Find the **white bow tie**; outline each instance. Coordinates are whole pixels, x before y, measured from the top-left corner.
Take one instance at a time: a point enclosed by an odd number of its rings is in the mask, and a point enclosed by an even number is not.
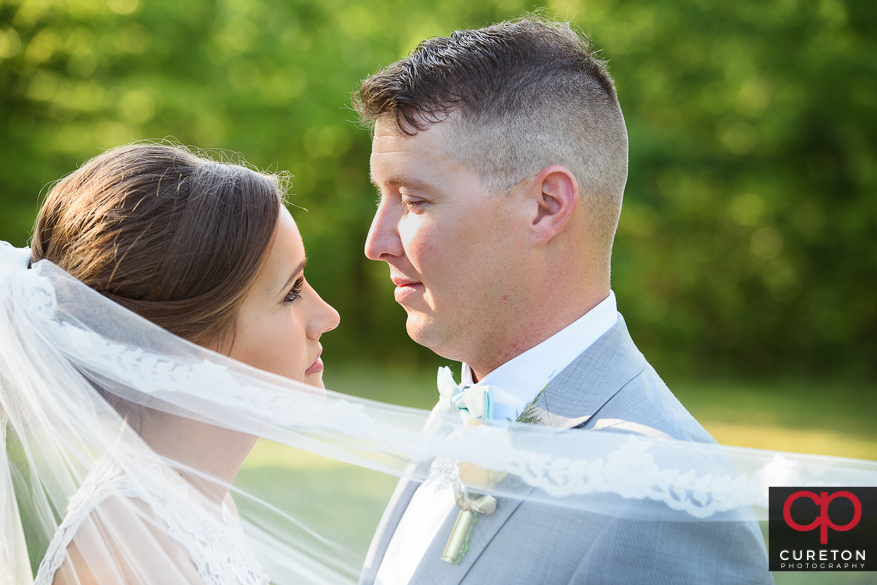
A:
[[[490,420],[493,416],[493,401],[492,390],[490,386],[466,385],[458,385],[454,380],[450,368],[440,366],[437,377],[437,384],[440,396],[440,409],[444,412],[459,412],[465,424],[473,417],[484,420]]]

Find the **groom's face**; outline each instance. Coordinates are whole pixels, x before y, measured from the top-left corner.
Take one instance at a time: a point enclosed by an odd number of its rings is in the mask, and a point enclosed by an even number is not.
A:
[[[379,204],[366,243],[365,252],[370,259],[386,261],[390,267],[390,276],[395,286],[395,298],[408,312],[407,329],[411,338],[446,358],[470,362],[491,349],[492,339],[500,343],[525,299],[527,240],[518,228],[524,216],[519,201],[512,195],[492,192],[483,186],[477,173],[469,166],[456,160],[449,151],[451,122],[438,123],[412,136],[401,133],[391,120],[384,118],[377,122],[371,158],[372,179],[380,194]]]

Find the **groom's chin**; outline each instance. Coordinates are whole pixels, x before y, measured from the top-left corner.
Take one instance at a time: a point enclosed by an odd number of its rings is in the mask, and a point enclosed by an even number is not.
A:
[[[429,317],[421,312],[413,310],[406,306],[407,315],[406,326],[406,330],[410,338],[417,343],[424,346],[429,347],[431,325]]]
[[[408,317],[406,323],[406,329],[409,336],[413,341],[429,349],[438,355],[449,359],[446,346],[448,341],[445,329],[440,324],[436,322],[433,316],[406,309],[408,312]]]

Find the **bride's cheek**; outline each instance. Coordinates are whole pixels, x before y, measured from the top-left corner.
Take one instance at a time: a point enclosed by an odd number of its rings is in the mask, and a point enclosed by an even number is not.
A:
[[[303,323],[297,311],[284,316],[283,326],[276,336],[272,345],[278,361],[283,367],[285,376],[298,380],[302,380],[306,369],[310,366],[306,336]]]

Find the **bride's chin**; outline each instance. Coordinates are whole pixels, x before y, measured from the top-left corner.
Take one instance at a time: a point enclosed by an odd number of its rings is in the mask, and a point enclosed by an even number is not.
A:
[[[310,375],[305,375],[302,381],[305,384],[319,390],[321,395],[325,393],[325,387],[324,383],[322,379],[322,372]]]

